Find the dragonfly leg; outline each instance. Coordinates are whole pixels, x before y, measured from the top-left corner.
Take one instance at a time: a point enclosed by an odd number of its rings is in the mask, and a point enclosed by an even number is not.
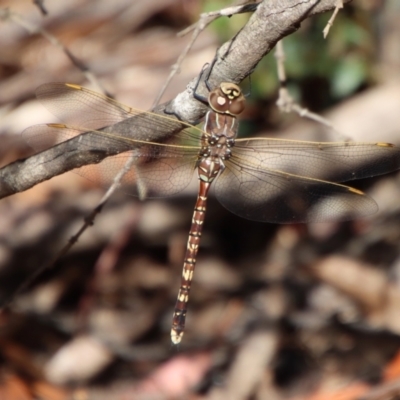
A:
[[[211,92],[211,86],[210,88],[209,78],[211,74],[214,65],[217,59],[216,56],[211,63],[211,64],[207,63],[204,65],[197,81],[195,86],[193,90],[193,97],[197,100],[201,102],[206,105],[210,105],[208,100],[209,96],[203,96],[197,93],[197,90],[201,80],[207,69],[208,69],[208,71],[204,79],[204,82],[206,87],[209,92]]]

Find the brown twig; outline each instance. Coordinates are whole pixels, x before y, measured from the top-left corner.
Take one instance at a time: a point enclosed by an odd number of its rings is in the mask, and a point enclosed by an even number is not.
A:
[[[44,0],[33,0],[33,2],[39,9],[43,16],[44,16],[48,15],[48,12],[44,5]]]
[[[230,7],[216,11],[201,14],[199,20],[194,24],[182,31],[178,33],[178,36],[183,36],[187,34],[191,31],[193,31],[191,39],[179,57],[176,63],[171,68],[171,72],[153,104],[153,108],[158,105],[160,100],[173,78],[180,70],[182,64],[187,55],[200,34],[208,25],[218,18],[223,16],[227,16],[229,17],[236,14],[254,11],[260,3],[258,3],[244,4]]]
[[[343,0],[337,0],[337,2],[334,10],[332,15],[323,31],[323,36],[325,39],[328,35],[331,27],[339,11],[339,9],[341,9],[344,7]]]
[[[275,103],[281,111],[285,113],[289,113],[293,112],[297,113],[300,117],[309,119],[319,123],[332,130],[343,140],[348,140],[347,136],[337,130],[329,120],[319,115],[308,110],[308,109],[301,106],[295,101],[289,92],[286,85],[287,81],[284,64],[285,60],[285,55],[282,41],[278,41],[274,55],[276,60],[278,77],[280,85],[278,99]]]
[[[285,59],[285,55],[282,40],[277,43],[276,49],[274,54],[277,64],[277,69],[279,84],[280,82],[279,96],[276,104],[281,111],[286,113],[295,112],[300,116],[316,121],[331,129],[333,128],[332,123],[328,120],[322,117],[317,114],[313,113],[297,104],[287,89],[286,85],[287,81],[285,69],[284,65]]]
[[[213,11],[208,13],[204,13],[200,15],[199,21],[191,25],[178,33],[178,36],[184,36],[190,32],[198,29],[199,25],[206,27],[215,20],[222,16],[226,16],[230,17],[236,14],[255,11],[255,10],[262,1],[257,1],[252,3],[248,2],[225,8],[217,11]]]
[[[78,318],[79,318],[81,327],[86,324],[87,317],[94,302],[95,296],[98,290],[98,286],[100,279],[106,277],[112,272],[116,265],[121,252],[128,242],[133,225],[137,222],[137,214],[132,214],[127,220],[124,225],[110,241],[106,247],[102,251],[94,267],[94,276],[91,278],[86,286],[86,290],[81,299],[80,304]]]
[[[72,64],[82,72],[89,82],[90,82],[101,91],[111,97],[111,96],[105,89],[100,82],[86,64],[81,60],[76,57],[60,40],[45,29],[39,26],[33,24],[26,20],[20,15],[8,9],[0,9],[0,19],[4,20],[8,20],[22,27],[27,30],[31,34],[40,34],[55,46],[59,48],[68,57]],[[39,4],[41,3],[39,0]]]

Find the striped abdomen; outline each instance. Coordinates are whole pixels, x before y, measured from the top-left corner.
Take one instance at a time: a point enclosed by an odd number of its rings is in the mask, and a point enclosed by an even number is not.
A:
[[[194,272],[203,224],[205,218],[207,195],[210,184],[200,180],[200,189],[195,206],[190,230],[188,239],[183,268],[180,287],[174,311],[171,332],[171,341],[175,344],[180,343],[184,331],[185,321],[187,310],[187,303],[189,299],[189,293]]]

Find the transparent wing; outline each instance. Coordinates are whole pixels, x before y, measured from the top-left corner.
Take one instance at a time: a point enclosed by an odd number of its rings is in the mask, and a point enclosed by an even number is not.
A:
[[[321,180],[304,177],[266,168],[255,168],[238,161],[237,157],[232,157],[226,164],[226,169],[217,179],[215,183],[216,197],[230,211],[242,217],[252,220],[277,223],[293,223],[314,221],[341,220],[350,219],[372,214],[378,210],[375,201],[360,191],[349,187]]]
[[[78,85],[65,83],[47,83],[38,87],[36,91],[36,96],[44,106],[64,123],[74,126],[83,127],[87,129],[98,129],[113,125],[118,125],[118,131],[121,136],[132,137],[132,132],[136,126],[141,128],[142,133],[137,139],[156,141],[157,138],[162,138],[164,133],[177,125],[177,119],[133,108],[118,102],[108,97]],[[198,131],[195,136],[202,132],[199,128],[193,127],[189,124],[181,122],[184,127],[192,128]],[[190,131],[187,132],[189,139],[193,137]],[[131,118],[140,116],[136,123],[136,118]],[[146,131],[149,133],[146,137]]]
[[[237,139],[234,153],[245,165],[250,164],[251,168],[259,170],[266,169],[272,169],[286,172],[292,174],[313,178],[339,182],[370,177],[394,171],[400,169],[400,148],[387,143],[327,142],[327,143],[261,138],[255,139]]]
[[[128,192],[134,195],[141,195],[144,189],[147,196],[152,197],[173,195],[184,189],[190,183],[198,156],[199,147],[189,146],[181,143],[187,142],[186,138],[179,135],[169,139],[169,143],[154,143],[121,137],[116,134],[102,131],[93,131],[88,132],[84,129],[72,127],[63,124],[34,125],[24,131],[23,135],[29,145],[38,150],[42,150],[48,147],[49,138],[54,144],[68,141],[66,151],[71,154],[78,152],[83,158],[85,153],[102,154],[101,159],[110,154],[114,154],[114,148],[118,147],[120,153],[106,158],[98,164],[86,166],[73,171],[91,180],[105,184],[110,184],[116,175],[130,158],[134,159],[133,167],[122,179],[123,184],[135,185]],[[69,141],[69,139],[79,136],[79,140]]]
[[[200,149],[199,145],[202,131],[194,127],[188,128],[166,139],[165,132],[178,124],[175,119],[127,107],[107,97],[76,85],[53,83],[40,86],[37,91],[37,96],[49,110],[62,119],[67,120],[80,125],[51,124],[34,126],[27,129],[22,134],[26,142],[38,152],[63,142],[68,142],[67,152],[79,152],[83,158],[85,153],[98,154],[100,159],[108,157],[98,164],[83,167],[74,171],[91,180],[109,184],[116,175],[130,158],[134,159],[133,168],[124,176],[122,183],[135,185],[128,191],[135,195],[144,195],[152,197],[173,195],[184,189],[191,180]],[[160,143],[151,142],[150,138],[158,138]]]

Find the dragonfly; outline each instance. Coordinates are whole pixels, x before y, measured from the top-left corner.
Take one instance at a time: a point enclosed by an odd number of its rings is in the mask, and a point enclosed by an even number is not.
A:
[[[36,91],[37,99],[63,122],[32,126],[23,132],[26,142],[38,152],[67,141],[77,150],[95,152],[113,149],[114,154],[106,158],[96,166],[102,171],[102,179],[111,180],[128,160],[134,160],[133,167],[124,175],[122,183],[131,184],[126,191],[140,197],[144,186],[147,197],[171,196],[183,191],[189,184],[196,170],[198,178],[198,194],[190,227],[179,290],[172,320],[171,341],[176,345],[181,342],[184,333],[188,302],[205,216],[208,195],[211,185],[220,203],[234,214],[247,219],[264,222],[283,223],[317,222],[331,220],[348,220],[373,214],[378,208],[374,200],[360,190],[338,183],[387,173],[400,168],[400,148],[390,143],[336,142],[316,142],[270,138],[237,138],[239,124],[237,116],[245,109],[245,98],[239,86],[228,81],[209,91],[208,98],[197,97],[210,106],[202,128],[183,123],[184,129],[169,137],[163,137],[163,132],[176,125],[176,119],[146,111],[134,109],[105,96],[78,85],[65,83],[51,83],[40,86]],[[91,165],[79,168],[78,173],[90,179],[98,179]]]

